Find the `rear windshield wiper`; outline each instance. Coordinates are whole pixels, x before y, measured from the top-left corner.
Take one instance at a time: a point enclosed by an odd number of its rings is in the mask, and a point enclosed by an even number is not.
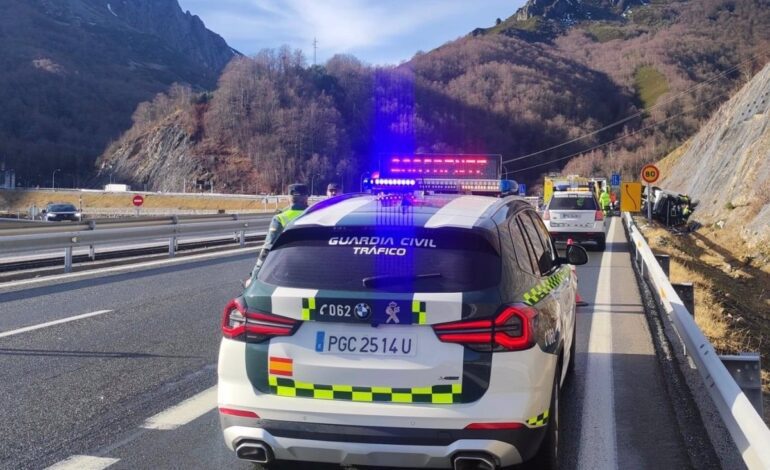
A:
[[[410,276],[388,275],[383,275],[367,277],[362,280],[364,287],[373,288],[381,287],[389,285],[394,285],[425,279],[437,278],[442,277],[441,273],[425,273],[427,274],[422,274]]]

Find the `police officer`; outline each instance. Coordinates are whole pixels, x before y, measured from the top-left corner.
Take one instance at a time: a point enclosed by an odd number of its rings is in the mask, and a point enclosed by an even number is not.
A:
[[[336,183],[329,183],[327,187],[327,191],[326,193],[328,197],[332,197],[336,196],[340,194],[339,185]]]
[[[609,216],[609,211],[611,200],[606,188],[603,188],[599,200],[600,205],[603,212],[605,216]]]
[[[261,266],[269,251],[277,239],[287,225],[302,214],[308,207],[308,198],[309,192],[306,184],[293,184],[288,187],[292,204],[288,207],[273,217],[262,249],[257,260],[254,271],[258,270]]]

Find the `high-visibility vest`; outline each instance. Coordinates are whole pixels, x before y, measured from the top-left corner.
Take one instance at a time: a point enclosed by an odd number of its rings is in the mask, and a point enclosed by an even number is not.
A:
[[[275,216],[280,222],[283,228],[284,228],[293,220],[301,215],[305,210],[299,210],[290,208],[280,213]]]

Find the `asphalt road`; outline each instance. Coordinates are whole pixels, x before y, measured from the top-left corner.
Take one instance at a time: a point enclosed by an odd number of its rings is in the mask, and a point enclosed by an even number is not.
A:
[[[254,253],[195,261],[180,260],[177,264],[83,279],[73,278],[0,292],[0,468],[118,468],[252,468],[239,460],[223,444],[215,406],[216,361],[220,335],[218,323],[223,305],[240,291],[240,283],[253,265]],[[666,390],[665,379],[654,351],[619,220],[615,218],[605,253],[591,252],[589,264],[578,268],[581,294],[591,305],[579,308],[576,374],[562,391],[562,459],[565,468],[597,469],[630,468],[691,468]],[[93,315],[58,324],[51,323],[85,314]]]

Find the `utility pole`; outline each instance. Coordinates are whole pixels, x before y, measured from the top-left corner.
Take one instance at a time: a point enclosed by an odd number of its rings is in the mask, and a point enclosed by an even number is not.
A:
[[[317,49],[318,43],[317,38],[314,37],[313,46],[313,64],[314,66],[317,65]]]
[[[55,175],[56,173],[61,171],[61,169],[55,169],[52,174],[52,189],[56,190],[55,189]]]

